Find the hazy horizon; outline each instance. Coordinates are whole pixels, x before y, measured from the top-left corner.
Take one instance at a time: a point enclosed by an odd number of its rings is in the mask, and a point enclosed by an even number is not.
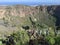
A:
[[[9,0],[0,0],[0,5],[14,5],[18,4],[27,5],[60,5],[60,0],[43,0],[45,1],[41,0],[33,0],[35,1],[31,0],[27,1],[29,0],[11,0],[13,1]]]

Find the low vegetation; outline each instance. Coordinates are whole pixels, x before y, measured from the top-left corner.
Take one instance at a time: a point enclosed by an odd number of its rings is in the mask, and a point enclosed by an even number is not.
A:
[[[7,36],[8,35],[3,35],[5,36],[4,40],[2,37],[0,40],[0,45],[60,45],[59,41],[60,43],[60,35],[59,37],[60,33],[59,35],[58,32],[56,29],[55,22],[56,22],[56,18],[51,15],[47,13],[47,10],[44,14],[41,10],[38,14],[33,15],[29,15],[25,17],[13,16],[9,14],[8,15],[4,15],[6,16],[2,18],[4,19],[2,19],[4,23],[2,24],[6,27],[17,27],[18,28],[16,32],[12,31],[14,32],[12,33],[11,34]],[[56,34],[56,32],[57,32],[57,33]]]

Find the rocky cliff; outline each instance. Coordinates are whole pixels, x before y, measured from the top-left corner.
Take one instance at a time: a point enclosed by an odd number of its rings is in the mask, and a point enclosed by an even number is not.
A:
[[[32,19],[34,18],[36,22],[36,19],[38,20],[39,23],[43,23],[50,26],[53,26],[56,25],[59,26],[60,25],[60,6],[58,5],[58,6],[24,6],[24,5],[0,6],[0,27],[1,29],[0,29],[1,34],[4,34],[4,32],[8,33],[8,30],[10,32],[12,31],[12,32],[18,29],[16,27],[11,27],[10,25],[13,25],[14,24],[14,26],[15,26],[16,23],[19,26],[20,22],[21,24],[24,23],[26,24],[29,25],[29,21],[26,20],[30,20],[27,17],[30,16],[32,17]],[[56,22],[54,22],[54,18],[53,17],[55,17],[57,21]],[[12,21],[7,20],[5,21],[5,18],[9,19],[10,18],[10,20],[12,20]],[[15,18],[17,15],[19,18],[17,19]],[[7,27],[3,25],[7,25]],[[12,18],[11,16],[13,16]],[[1,19],[3,19],[2,21]],[[35,18],[37,18],[35,19]],[[52,16],[52,17],[51,17]],[[13,19],[13,20],[12,19]],[[34,20],[33,20],[34,21]],[[5,22],[4,21],[5,21]],[[3,31],[2,31],[3,30]]]

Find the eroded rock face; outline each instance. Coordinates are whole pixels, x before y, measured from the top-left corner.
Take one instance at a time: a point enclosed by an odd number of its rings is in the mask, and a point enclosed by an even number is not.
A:
[[[34,8],[36,7],[25,6],[18,5],[14,6],[0,6],[0,18],[4,17],[4,15],[12,15],[16,16],[19,15],[21,17],[25,17],[25,15],[30,15],[37,14],[38,13],[38,9]]]
[[[58,12],[59,13],[60,8],[59,4],[58,6],[30,6],[18,5],[13,5],[15,6],[11,5],[13,6],[0,6],[0,18],[4,17],[4,15],[14,15],[15,16],[20,15],[20,17],[25,17],[25,15],[31,15],[39,13],[39,11],[42,11],[43,13],[47,11],[47,12],[51,14],[54,13],[54,10],[56,14]]]
[[[34,6],[36,7],[32,6],[27,6],[19,5],[15,5],[13,6],[0,6],[0,18],[4,17],[6,15],[12,15],[16,16],[19,15],[21,17],[25,17],[27,15],[37,15],[41,10],[43,13],[47,11],[47,6]]]

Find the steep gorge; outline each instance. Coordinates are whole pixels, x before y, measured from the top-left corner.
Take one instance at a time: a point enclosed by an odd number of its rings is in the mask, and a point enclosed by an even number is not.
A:
[[[28,22],[30,22],[28,18],[28,17],[32,17],[32,19],[33,21],[37,19],[39,23],[43,23],[49,26],[55,26],[55,25],[59,26],[60,24],[60,6],[31,6],[17,5],[12,5],[10,6],[0,6],[0,22],[1,24],[0,25],[1,29],[0,30],[1,34],[5,34],[3,33],[6,32],[8,33],[8,31],[11,32],[12,30],[12,32],[17,30],[19,30],[15,27],[9,25],[13,25],[14,23],[14,26],[17,25],[19,26],[19,24],[22,25],[20,24],[24,25],[29,25],[30,23]],[[6,17],[7,21],[6,19],[7,22],[5,22],[6,24],[4,24],[5,19]],[[55,23],[55,17],[57,21]],[[3,20],[4,21],[1,20],[2,18]],[[11,20],[13,21],[10,21]],[[8,22],[8,25],[7,23]],[[24,24],[24,23],[25,23],[26,24]],[[5,26],[6,25],[8,26]],[[2,32],[2,30],[3,30],[3,31]],[[4,31],[5,30],[7,31]]]

